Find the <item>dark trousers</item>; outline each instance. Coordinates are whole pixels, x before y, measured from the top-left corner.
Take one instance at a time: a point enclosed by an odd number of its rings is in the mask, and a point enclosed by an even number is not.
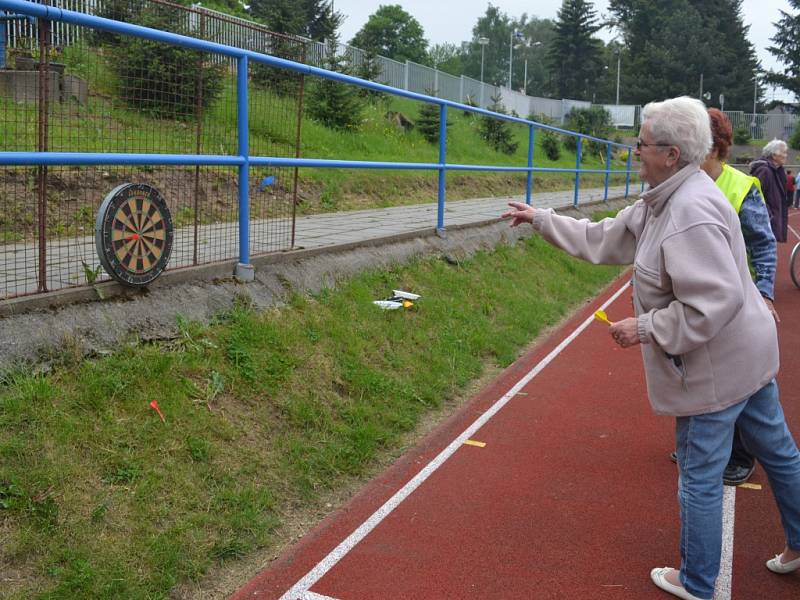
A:
[[[755,459],[746,449],[741,440],[741,434],[738,425],[736,425],[734,434],[731,455],[728,464],[730,466],[738,466],[750,468],[754,465]]]

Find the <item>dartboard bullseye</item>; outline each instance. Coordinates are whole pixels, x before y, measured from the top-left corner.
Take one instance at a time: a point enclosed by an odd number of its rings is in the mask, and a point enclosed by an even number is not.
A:
[[[145,286],[158,277],[168,263],[173,243],[173,226],[166,202],[156,189],[148,184],[121,184],[109,193],[103,201],[97,216],[95,236],[97,250],[101,263],[110,276],[124,284],[136,287]]]

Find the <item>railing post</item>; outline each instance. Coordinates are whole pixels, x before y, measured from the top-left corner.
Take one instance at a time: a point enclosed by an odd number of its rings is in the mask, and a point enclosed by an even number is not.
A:
[[[626,166],[626,177],[625,198],[627,199],[629,195],[630,175],[632,158],[633,148],[628,146],[628,154]]]
[[[239,167],[239,262],[236,266],[234,274],[236,278],[245,281],[252,281],[254,277],[254,268],[249,262],[249,125],[248,102],[248,61],[247,56],[239,56],[237,67],[237,114],[238,136],[238,154],[245,160]]]
[[[605,181],[604,200],[606,203],[608,200],[608,195],[610,172],[611,168],[612,150],[610,142],[607,146],[606,167]]]
[[[405,90],[409,90],[410,65],[410,61],[406,59],[405,63],[404,84],[404,88]]]
[[[526,187],[526,204],[531,205],[532,193],[533,161],[535,142],[535,129],[532,123],[529,126],[529,137],[528,158],[527,165],[528,169]]]
[[[577,140],[576,155],[576,165],[575,182],[573,206],[577,208],[579,203],[580,177],[580,172],[582,153],[582,145],[583,137],[578,136]]]
[[[445,186],[446,141],[447,121],[447,104],[440,104],[439,154],[438,195],[437,218],[437,232],[442,233],[444,230]]]
[[[460,75],[459,86],[459,102],[464,103],[466,99],[464,95],[464,75]]]

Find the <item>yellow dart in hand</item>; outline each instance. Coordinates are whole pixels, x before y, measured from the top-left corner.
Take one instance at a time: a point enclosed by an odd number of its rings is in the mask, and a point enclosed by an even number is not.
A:
[[[595,319],[599,321],[603,322],[609,325],[610,326],[614,324],[614,323],[609,320],[604,310],[597,310],[594,314]]]

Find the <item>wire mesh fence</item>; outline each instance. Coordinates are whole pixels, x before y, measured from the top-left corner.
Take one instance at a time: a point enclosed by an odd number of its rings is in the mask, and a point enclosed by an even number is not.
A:
[[[6,69],[0,70],[0,151],[225,155],[237,155],[236,65],[225,56],[78,26],[25,20],[16,22],[16,43],[9,48]],[[171,212],[175,235],[169,270],[238,257],[238,170],[234,167],[144,164],[138,165],[0,167],[0,299],[88,284],[109,279],[100,267],[95,245],[95,218],[105,196],[121,183],[145,183],[159,190]],[[249,154],[279,157],[298,157],[303,85],[302,75],[250,62],[249,84]],[[296,168],[254,169],[250,181],[251,255],[284,250],[293,247]],[[205,39],[231,31],[230,23],[221,24],[213,17],[163,2],[58,0],[62,8],[92,10],[96,15]],[[304,43],[243,25],[236,39],[244,47],[294,60],[303,59]]]

